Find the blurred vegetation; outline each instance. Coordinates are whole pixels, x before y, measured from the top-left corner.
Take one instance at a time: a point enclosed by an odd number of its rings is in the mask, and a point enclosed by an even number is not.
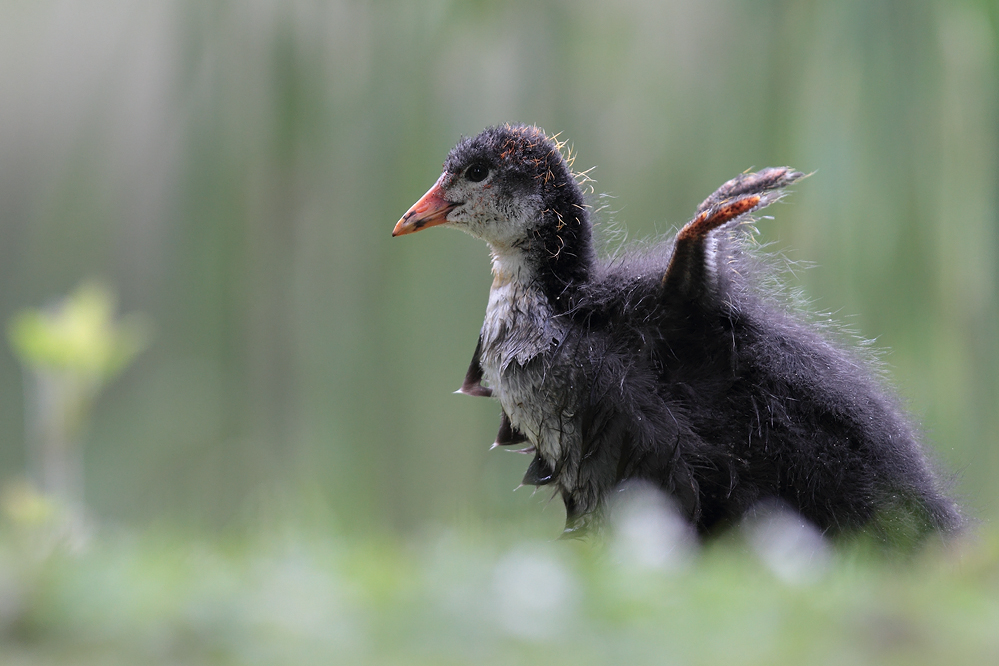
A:
[[[60,302],[43,310],[27,309],[18,313],[11,321],[8,332],[11,345],[24,369],[26,447],[29,459],[28,472],[30,481],[42,500],[62,504],[59,508],[74,516],[73,521],[81,528],[85,511],[83,493],[84,479],[82,441],[85,437],[96,399],[106,384],[126,368],[148,344],[150,326],[141,315],[133,314],[115,320],[115,298],[106,287],[92,283],[82,285]]]
[[[787,557],[794,549],[771,554],[739,536],[713,544],[694,559],[657,563],[622,552],[620,538],[608,548],[589,543],[551,542],[536,530],[503,529],[477,534],[433,530],[408,540],[338,538],[288,520],[243,532],[235,529],[214,537],[182,531],[152,530],[139,535],[107,534],[84,553],[54,552],[41,559],[28,557],[25,528],[6,522],[0,557],[0,658],[7,665],[224,664],[436,664],[628,664],[755,665],[840,664],[973,665],[997,663],[999,642],[999,539],[973,540],[949,549],[934,548],[907,562],[885,559],[860,546],[811,559],[808,575],[788,575]]]
[[[115,322],[115,299],[106,287],[96,284],[83,284],[58,305],[45,310],[27,309],[19,313],[12,319],[9,331],[10,344],[24,367],[82,377],[91,387],[90,392],[96,392],[108,381],[120,373],[147,346],[148,326],[140,316],[130,315],[121,322]]]
[[[999,8],[994,0],[477,1],[264,0],[256,2],[11,0],[0,4],[0,319],[57,300],[91,277],[116,288],[124,312],[142,311],[157,329],[151,344],[123,370],[89,407],[81,446],[87,504],[104,530],[84,552],[66,550],[48,531],[58,509],[24,482],[31,408],[14,349],[0,349],[0,484],[8,522],[0,533],[0,637],[14,637],[3,663],[93,662],[120,663],[308,662],[333,652],[343,635],[358,663],[578,662],[655,661],[658,654],[691,663],[838,662],[857,656],[888,663],[995,662],[997,552],[989,524],[999,511],[999,105]],[[788,276],[815,304],[886,350],[887,366],[964,503],[985,525],[982,541],[902,565],[842,553],[819,583],[777,586],[743,545],[712,547],[681,575],[655,573],[647,584],[630,584],[585,546],[539,544],[541,558],[571,580],[577,608],[554,635],[510,638],[504,624],[521,607],[488,606],[496,567],[524,539],[558,534],[562,510],[543,493],[511,492],[524,470],[522,457],[486,451],[499,421],[495,404],[453,395],[473,349],[490,283],[485,246],[461,234],[438,231],[392,240],[391,226],[437,177],[443,157],[459,136],[505,121],[533,122],[567,139],[610,206],[597,222],[604,238],[639,238],[678,227],[714,187],[748,167],[787,164],[815,173],[760,225],[762,239],[807,269]],[[31,318],[12,324],[16,350],[31,354],[22,338]],[[274,514],[307,527],[266,527]],[[72,355],[71,339],[45,353]],[[437,585],[441,570],[455,575],[453,587]]]

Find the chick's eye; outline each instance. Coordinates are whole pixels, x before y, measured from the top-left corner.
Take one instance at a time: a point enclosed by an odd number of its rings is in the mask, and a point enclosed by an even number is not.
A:
[[[488,167],[480,163],[470,165],[465,173],[465,178],[471,182],[481,182],[488,176],[489,172]]]

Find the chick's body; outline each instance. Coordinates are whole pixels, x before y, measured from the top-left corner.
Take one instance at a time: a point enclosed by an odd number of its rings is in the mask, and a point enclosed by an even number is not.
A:
[[[962,521],[955,504],[940,493],[937,481],[902,410],[854,353],[841,349],[768,296],[752,278],[762,270],[753,257],[744,254],[739,235],[748,215],[780,198],[781,189],[802,176],[787,168],[768,169],[731,180],[699,206],[696,217],[670,241],[598,261],[592,246],[590,223],[582,193],[556,143],[535,127],[503,125],[461,142],[449,155],[440,179],[397,225],[394,236],[439,224],[459,228],[488,242],[492,253],[494,278],[481,335],[462,391],[498,398],[503,410],[498,445],[527,440],[535,456],[523,482],[539,485],[552,484],[566,505],[568,530],[579,529],[599,516],[615,486],[628,479],[644,479],[662,488],[697,529],[706,534],[737,519],[763,500],[780,500],[831,533],[869,527],[886,538],[957,529]]]

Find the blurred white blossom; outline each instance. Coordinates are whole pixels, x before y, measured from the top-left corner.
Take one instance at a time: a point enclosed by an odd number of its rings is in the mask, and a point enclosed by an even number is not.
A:
[[[743,523],[746,537],[755,552],[776,577],[789,584],[812,584],[822,577],[829,567],[831,555],[830,546],[815,526],[797,513],[782,506],[774,505],[761,508]]]
[[[497,619],[501,627],[516,637],[539,640],[553,637],[560,633],[573,618],[577,591],[577,583],[564,563],[556,556],[551,547],[532,544],[523,544],[516,547],[501,558],[495,566],[493,577],[493,589]]]
[[[611,519],[613,539],[612,546],[616,561],[644,569],[671,570],[680,569],[690,562],[697,548],[696,537],[688,522],[681,516],[666,495],[649,484],[631,483],[623,487],[618,493],[611,511]]]

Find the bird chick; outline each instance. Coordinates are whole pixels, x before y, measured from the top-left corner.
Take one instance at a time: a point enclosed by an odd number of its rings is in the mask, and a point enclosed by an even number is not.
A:
[[[663,490],[700,534],[711,534],[741,518],[762,501],[782,501],[831,535],[865,530],[887,541],[910,541],[932,531],[953,532],[963,523],[957,505],[945,496],[903,410],[856,354],[838,346],[766,293],[759,280],[760,264],[743,248],[744,226],[753,213],[781,198],[783,189],[804,175],[785,166],[743,174],[726,183],[699,206],[693,219],[668,241],[600,260],[594,250],[588,209],[580,187],[556,141],[534,126],[504,125],[464,139],[449,153],[438,181],[395,225],[393,237],[437,225],[457,228],[485,241],[491,251],[493,280],[483,326],[461,393],[498,398],[503,412],[495,446],[526,442],[533,457],[523,483],[552,486],[566,504],[566,533],[578,533],[600,519],[615,488],[630,479],[649,481]]]

